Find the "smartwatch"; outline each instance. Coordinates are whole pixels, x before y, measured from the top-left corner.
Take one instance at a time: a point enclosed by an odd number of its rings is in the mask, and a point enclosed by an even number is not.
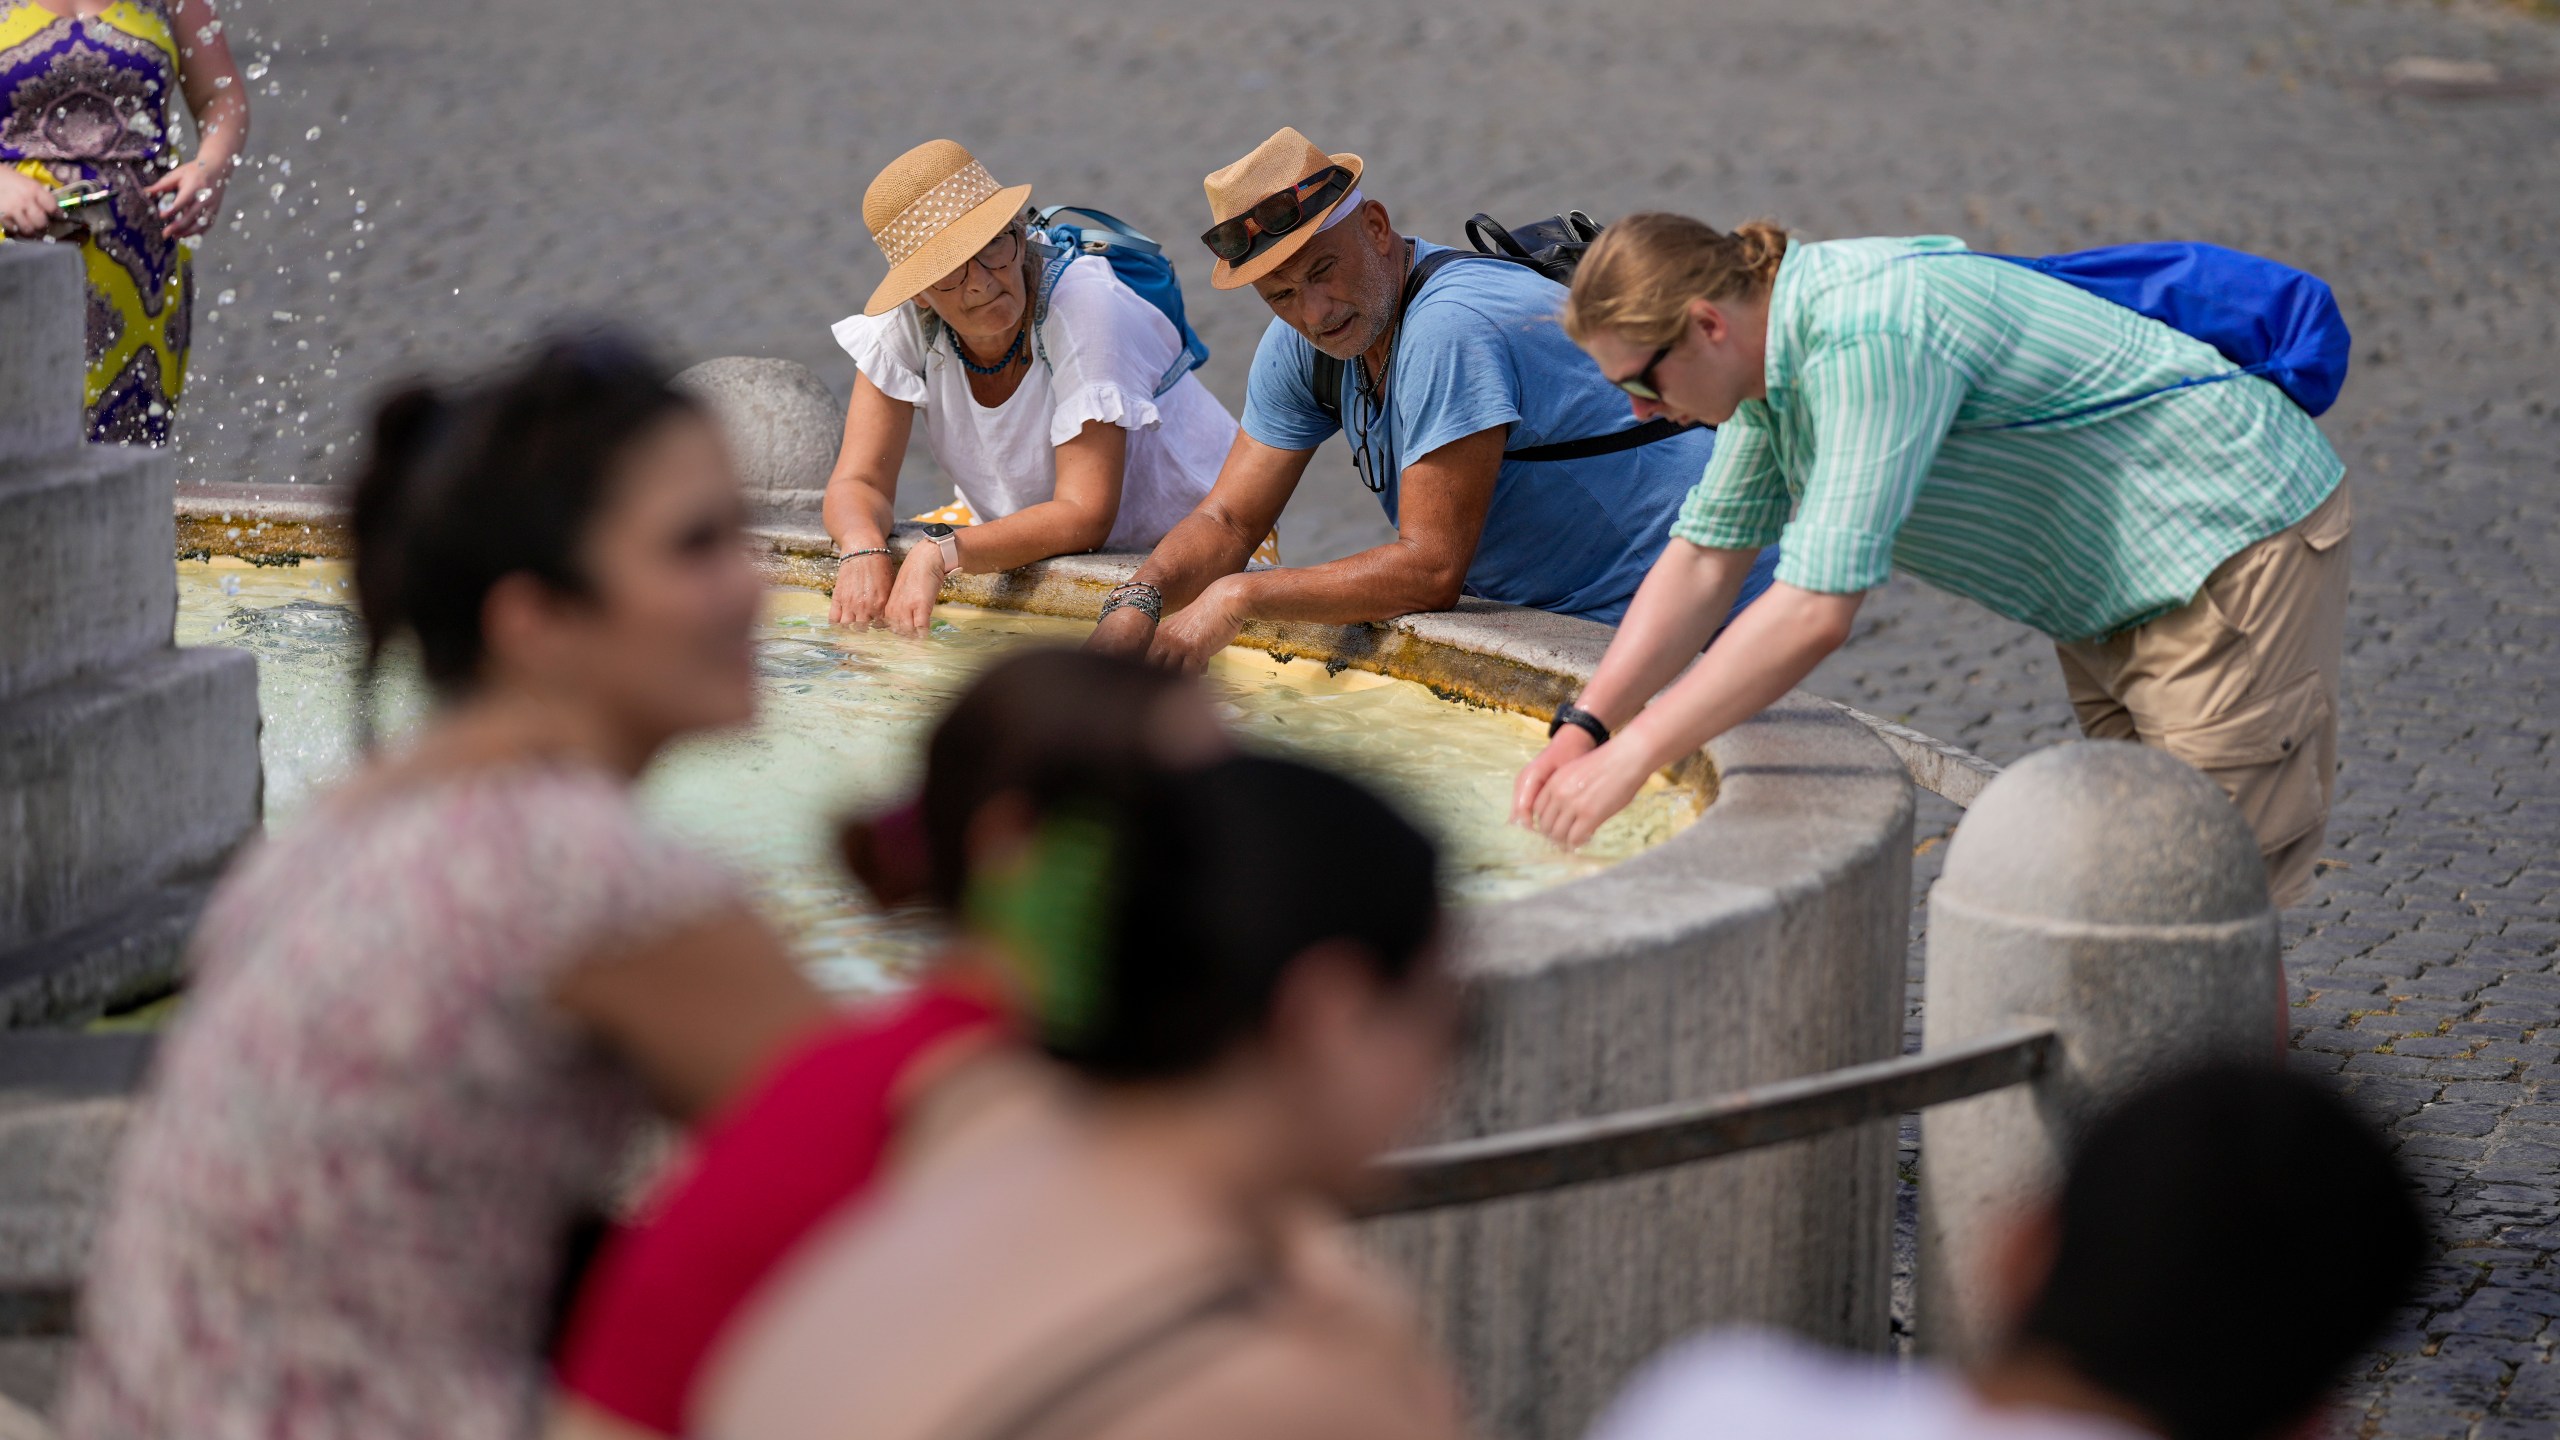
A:
[[[922,533],[936,545],[941,554],[946,574],[961,574],[960,554],[957,543],[957,531],[952,525],[937,522],[924,525]]]
[[[1582,730],[1589,735],[1596,745],[1606,745],[1610,739],[1610,730],[1600,718],[1570,701],[1560,703],[1552,716],[1548,732],[1551,739],[1563,728],[1569,725]]]

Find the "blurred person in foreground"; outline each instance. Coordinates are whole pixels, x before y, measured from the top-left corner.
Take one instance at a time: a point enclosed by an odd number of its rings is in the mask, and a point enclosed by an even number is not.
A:
[[[1428,1110],[1456,1042],[1461,1000],[1440,948],[1437,858],[1431,843],[1364,789],[1325,772],[1275,759],[1236,759],[975,824],[965,918],[971,942],[1023,977],[1025,1027],[1041,1046],[937,1091],[902,1138],[899,1166],[872,1201],[817,1232],[739,1321],[708,1367],[694,1433],[717,1440],[994,1440],[1037,1433],[1120,1440],[1157,1436],[1436,1437],[1458,1433],[1456,1392],[1400,1293],[1356,1256],[1338,1222],[1340,1203],[1366,1181],[1374,1157]]]
[[[966,935],[939,955],[910,993],[851,1013],[796,1047],[720,1123],[706,1128],[690,1157],[603,1251],[575,1311],[559,1361],[559,1437],[693,1434],[701,1366],[743,1305],[812,1230],[868,1193],[912,1118],[945,1086],[970,1084],[974,1066],[1019,1041],[1006,1017],[1019,1005],[1018,980]],[[1138,662],[1045,648],[1002,659],[978,677],[938,724],[929,742],[921,799],[845,828],[849,865],[884,906],[919,901],[945,917],[965,922],[972,832],[1017,829],[1086,788],[1125,786],[1139,772],[1211,763],[1229,750],[1206,693],[1196,682]]]
[[[647,1110],[689,1120],[723,1105],[767,1058],[831,1013],[732,877],[643,821],[630,792],[655,755],[681,735],[744,724],[753,715],[753,629],[764,588],[743,544],[741,492],[713,425],[627,346],[603,339],[552,343],[500,378],[451,397],[417,389],[385,403],[353,502],[356,592],[368,640],[365,688],[386,645],[409,642],[436,700],[424,722],[232,867],[193,939],[189,995],[136,1111],[95,1258],[62,1425],[75,1440],[193,1437],[507,1437],[536,1431],[553,1298]]]
[[[2014,1225],[1988,1278],[2003,1325],[1980,1362],[1961,1374],[1830,1353],[1766,1335],[1710,1337],[1669,1352],[1641,1374],[1592,1433],[1592,1440],[1960,1440],[2271,1440],[2315,1433],[2334,1385],[2410,1294],[2426,1238],[2412,1192],[2380,1137],[2314,1082],[2270,1068],[2217,1065],[2153,1087],[2123,1102],[2083,1139],[2057,1199]]]

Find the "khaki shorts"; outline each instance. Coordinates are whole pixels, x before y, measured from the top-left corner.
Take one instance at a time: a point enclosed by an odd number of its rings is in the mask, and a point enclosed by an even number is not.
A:
[[[2177,755],[2219,783],[2247,818],[2260,842],[2275,903],[2288,907],[2307,898],[2335,787],[2336,715],[2353,514],[2344,481],[2330,497],[2296,525],[2240,550],[2216,568],[2187,606],[2099,642],[2056,642],[2059,659],[2081,727],[2093,739],[2135,740]]]

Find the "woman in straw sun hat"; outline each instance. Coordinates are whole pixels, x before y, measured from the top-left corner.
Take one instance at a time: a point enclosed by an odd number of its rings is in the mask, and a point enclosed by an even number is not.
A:
[[[1234,418],[1193,374],[1154,394],[1185,343],[1165,314],[1118,279],[1106,258],[1077,255],[1040,294],[1045,269],[1025,216],[1031,186],[1002,187],[963,145],[936,139],[902,154],[874,179],[864,194],[864,222],[891,268],[859,313],[832,330],[859,370],[822,514],[838,556],[831,620],[921,635],[948,570],[999,571],[1068,552],[1150,548],[1206,494],[1238,431]],[[919,411],[931,453],[956,485],[959,529],[915,549],[895,572],[886,546],[898,474]]]

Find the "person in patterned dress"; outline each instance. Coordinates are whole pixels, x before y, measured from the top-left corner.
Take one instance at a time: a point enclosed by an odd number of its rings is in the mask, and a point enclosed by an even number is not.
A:
[[[87,293],[85,404],[88,436],[93,442],[167,445],[186,370],[193,299],[191,240],[211,228],[248,134],[249,100],[210,0],[0,0],[0,234],[4,242],[49,239],[81,246]],[[183,96],[200,139],[193,157],[180,161],[173,101]],[[56,195],[71,186],[103,197],[65,210]]]
[[[65,1440],[531,1440],[543,1412],[551,1315],[603,1220],[647,1112],[686,1124],[724,1108],[767,1062],[834,1013],[755,909],[742,880],[646,821],[631,792],[655,755],[684,735],[746,724],[755,709],[755,622],[765,589],[743,542],[744,499],[714,426],[627,344],[558,340],[496,380],[453,393],[411,389],[383,405],[351,502],[356,596],[373,658],[389,643],[411,648],[436,705],[303,814],[245,852],[219,884],[190,942],[187,995],[134,1108],[88,1270],[77,1351],[56,1420]]]

